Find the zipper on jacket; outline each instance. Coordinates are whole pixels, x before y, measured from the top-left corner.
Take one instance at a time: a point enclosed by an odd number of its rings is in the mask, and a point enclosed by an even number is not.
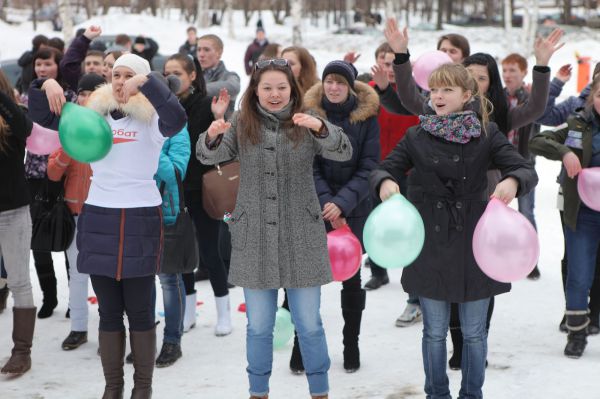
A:
[[[116,280],[119,281],[121,280],[123,264],[124,241],[125,237],[124,235],[125,231],[125,209],[121,209],[120,227],[119,238],[119,245],[117,265],[117,271]]]
[[[159,249],[157,259],[156,274],[159,274],[160,270],[161,261],[163,248],[164,235],[163,214],[161,206],[158,206],[157,209],[159,214],[160,224],[160,228]]]

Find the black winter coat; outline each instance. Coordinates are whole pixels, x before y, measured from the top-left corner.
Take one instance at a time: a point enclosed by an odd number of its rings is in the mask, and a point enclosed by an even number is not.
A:
[[[492,162],[501,170],[502,178],[513,177],[520,181],[517,196],[528,193],[537,183],[537,175],[530,162],[526,161],[508,141],[505,135],[500,132],[494,123],[487,126],[487,132],[463,145],[435,137],[419,126],[411,127],[405,137],[370,177],[371,188],[378,197],[381,183],[386,179],[395,180],[409,170],[407,199],[418,209],[425,225],[425,242],[422,252],[412,264],[403,270],[402,283],[404,290],[411,294],[437,300],[460,303],[482,299],[510,291],[510,284],[497,282],[484,275],[475,261],[472,249],[472,242],[474,230],[487,205],[487,183],[486,172]]]
[[[377,120],[379,109],[379,98],[375,90],[365,83],[357,81],[354,87],[357,96],[340,105],[323,103],[324,96],[322,82],[317,83],[305,93],[304,103],[306,108],[316,112],[333,124],[342,128],[352,144],[353,149],[352,158],[344,162],[339,162],[316,156],[313,169],[316,188],[321,208],[328,202],[336,204],[342,211],[342,216],[346,218],[349,226],[362,243],[362,232],[367,218],[372,209],[369,187],[369,174],[377,167],[380,157],[379,126]]]
[[[211,98],[207,96],[202,96],[197,91],[180,101],[185,110],[188,117],[188,129],[192,154],[196,152],[196,144],[201,133],[205,132],[214,120],[211,108]],[[200,190],[202,186],[202,175],[215,166],[209,165],[202,165],[196,156],[191,156],[189,161],[185,178],[183,183],[185,190]]]

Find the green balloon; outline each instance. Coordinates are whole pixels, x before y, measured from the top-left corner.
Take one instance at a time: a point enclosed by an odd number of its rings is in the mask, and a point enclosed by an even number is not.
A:
[[[421,251],[424,243],[425,235],[424,223],[417,209],[402,195],[396,194],[375,208],[368,217],[363,232],[364,246],[369,256],[376,264],[386,268],[396,268],[408,266],[417,258]]]
[[[88,163],[94,162],[102,159],[108,154],[112,146],[113,139],[112,130],[104,118],[98,113],[88,108],[72,103],[66,103],[62,109],[59,125],[59,137],[62,147],[68,155],[79,162]]]
[[[279,349],[284,348],[293,336],[294,334],[294,327],[290,313],[287,309],[279,307],[277,311],[275,319],[275,325],[273,335],[273,349]]]

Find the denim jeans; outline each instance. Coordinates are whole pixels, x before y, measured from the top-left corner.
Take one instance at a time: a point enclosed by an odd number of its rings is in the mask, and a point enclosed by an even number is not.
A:
[[[77,269],[77,261],[78,251],[75,239],[66,252],[69,268],[69,303],[71,326],[71,331],[88,331],[88,284],[89,274],[80,273]],[[76,224],[79,216],[74,216]]]
[[[532,189],[530,192],[517,198],[518,202],[518,209],[521,214],[526,217],[537,231],[537,226],[535,220],[534,212],[535,198],[535,189]]]
[[[567,253],[568,267],[566,286],[566,300],[567,310],[588,310],[588,298],[594,277],[596,265],[596,258],[600,241],[600,212],[592,210],[582,205],[577,216],[577,228],[575,232],[569,227],[565,225],[565,237]]]
[[[425,391],[428,399],[451,399],[448,376],[446,370],[447,364],[446,339],[450,317],[450,302],[436,300],[420,297],[424,325],[422,343],[422,352],[425,375]],[[463,337],[462,370],[462,378],[459,399],[478,399],[483,398],[482,389],[485,377],[485,363],[487,355],[487,343],[486,320],[489,304],[489,298],[458,304]]]
[[[29,206],[24,206],[19,208],[0,212],[0,255],[4,261],[4,265],[7,275],[7,280],[8,286],[13,295],[14,302],[14,306],[18,308],[30,308],[34,306],[30,276],[30,249],[32,230],[32,226]]]
[[[183,321],[185,309],[185,290],[181,274],[171,274],[159,273],[159,279],[162,287],[165,324],[163,342],[173,344],[180,344],[183,331]]]
[[[291,315],[297,332],[302,356],[311,395],[316,396],[327,394],[329,389],[328,378],[328,372],[330,365],[325,335],[320,315],[321,286],[304,288],[288,288],[287,292]],[[273,351],[273,332],[277,307],[278,289],[266,289],[262,290],[245,288],[244,292],[246,304],[247,326],[247,357],[248,365],[247,370],[250,388],[250,395],[261,396],[267,395],[269,391],[269,379],[272,371]]]

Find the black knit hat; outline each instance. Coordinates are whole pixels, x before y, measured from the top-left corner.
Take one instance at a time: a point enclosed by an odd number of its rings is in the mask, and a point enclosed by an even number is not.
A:
[[[105,80],[102,76],[100,76],[94,73],[90,73],[83,75],[80,79],[78,83],[77,92],[78,93],[85,90],[89,91],[93,91],[99,86],[107,82]]]
[[[322,80],[325,80],[325,77],[330,74],[338,74],[344,77],[349,83],[350,87],[354,87],[355,80],[358,73],[355,67],[350,63],[341,60],[337,60],[331,62],[327,64],[323,72],[322,76]]]

